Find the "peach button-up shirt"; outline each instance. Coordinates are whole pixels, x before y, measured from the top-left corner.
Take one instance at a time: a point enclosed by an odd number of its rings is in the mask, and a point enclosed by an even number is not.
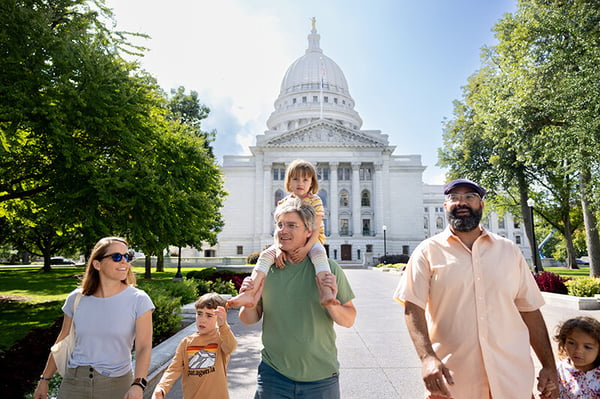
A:
[[[455,385],[449,387],[454,399],[488,398],[490,393],[492,398],[531,399],[534,381],[534,367],[531,355],[528,330],[519,313],[537,310],[544,304],[544,300],[518,247],[508,240],[483,230],[470,251],[447,227],[445,231],[422,242],[414,251],[394,295],[395,299],[402,303],[408,301],[426,310],[430,338],[437,356],[442,359],[453,374]]]

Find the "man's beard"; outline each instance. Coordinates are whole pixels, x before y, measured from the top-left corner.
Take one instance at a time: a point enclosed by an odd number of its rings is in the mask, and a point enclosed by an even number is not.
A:
[[[448,222],[454,230],[461,232],[468,232],[473,230],[479,226],[482,216],[482,209],[475,210],[465,205],[455,207],[452,211],[447,213],[447,218]],[[467,209],[471,212],[468,216],[464,217],[460,217],[456,215],[456,212],[461,209]]]

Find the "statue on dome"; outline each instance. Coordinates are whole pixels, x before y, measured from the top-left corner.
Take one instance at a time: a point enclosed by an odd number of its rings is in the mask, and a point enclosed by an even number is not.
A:
[[[317,18],[313,17],[311,19],[312,26],[312,30],[315,31],[316,29],[316,19]]]

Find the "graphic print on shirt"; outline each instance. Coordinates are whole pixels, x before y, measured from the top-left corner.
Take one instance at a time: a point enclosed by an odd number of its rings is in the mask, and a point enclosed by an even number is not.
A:
[[[205,346],[188,346],[186,350],[188,357],[189,375],[204,375],[215,371],[214,364],[215,366],[216,355],[218,348],[218,344],[212,343]]]

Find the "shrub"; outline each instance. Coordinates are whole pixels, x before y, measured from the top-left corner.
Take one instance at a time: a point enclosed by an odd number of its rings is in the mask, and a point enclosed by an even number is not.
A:
[[[243,281],[245,277],[250,275],[250,273],[244,272],[237,272],[226,270],[218,270],[214,268],[208,268],[198,271],[191,271],[187,273],[186,277],[189,279],[203,280],[210,281],[215,281],[220,278],[223,281],[232,281],[236,290],[239,290]]]
[[[197,282],[192,279],[185,279],[181,281],[163,280],[150,282],[142,280],[138,282],[138,287],[146,291],[159,288],[172,297],[180,298],[180,304],[183,305],[193,302],[197,299]]]
[[[256,264],[258,259],[260,255],[260,252],[253,252],[247,256],[246,261],[247,264]]]
[[[156,287],[148,286],[145,290],[153,301],[155,308],[152,316],[153,322],[153,347],[171,336],[179,329],[182,318],[180,314],[181,302],[181,298],[172,296],[167,290],[160,286]]]
[[[215,292],[221,294],[229,294],[234,296],[238,294],[238,291],[232,281],[224,281],[218,278],[214,281],[198,280],[198,295],[202,295],[209,292]]]
[[[542,291],[560,294],[568,294],[567,288],[565,284],[566,279],[557,274],[549,272],[545,272],[535,275],[534,273],[534,278],[540,290]]]
[[[600,294],[600,278],[594,277],[587,277],[583,278],[578,278],[569,280],[565,283],[568,289],[569,295],[581,297],[592,297],[597,294]]]
[[[400,254],[398,255],[387,255],[379,257],[379,263],[390,264],[403,263],[407,263],[410,257],[409,255],[404,254]]]
[[[406,266],[406,264],[404,263],[386,264],[380,263],[375,266],[377,268],[384,268],[382,267],[404,270]]]

